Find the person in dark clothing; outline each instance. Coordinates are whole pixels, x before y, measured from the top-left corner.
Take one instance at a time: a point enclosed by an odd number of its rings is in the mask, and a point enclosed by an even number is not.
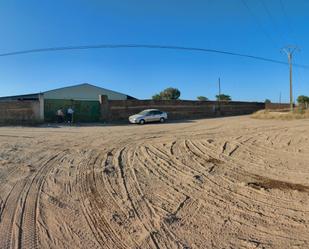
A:
[[[67,119],[69,120],[67,120],[69,124],[73,123],[73,119],[74,109],[73,111],[72,107],[69,107],[67,110]]]

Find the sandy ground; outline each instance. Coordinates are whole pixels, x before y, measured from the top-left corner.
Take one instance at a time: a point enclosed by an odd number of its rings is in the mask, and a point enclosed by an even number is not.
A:
[[[0,248],[142,248],[184,248],[236,248],[309,248],[309,120],[285,121],[254,120],[248,117],[209,119],[180,123],[154,124],[142,126],[135,125],[84,127],[36,128],[0,127]]]

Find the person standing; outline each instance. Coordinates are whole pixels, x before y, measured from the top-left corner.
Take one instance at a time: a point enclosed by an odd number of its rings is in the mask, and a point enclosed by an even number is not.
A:
[[[57,118],[57,122],[60,123],[62,123],[64,120],[64,114],[62,106],[61,108],[57,110],[56,114]]]
[[[69,124],[73,123],[73,117],[74,111],[72,107],[70,107],[67,109],[67,113],[68,123],[71,123]]]

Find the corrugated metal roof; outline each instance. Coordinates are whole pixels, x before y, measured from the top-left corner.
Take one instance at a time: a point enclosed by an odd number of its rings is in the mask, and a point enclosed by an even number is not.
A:
[[[32,94],[16,95],[12,96],[8,96],[0,97],[0,101],[18,100],[35,100],[39,99],[39,94],[41,93],[34,93]]]
[[[47,91],[41,92],[42,93],[40,94],[48,93],[65,89],[73,88],[77,88],[81,86],[88,86],[99,89],[99,90],[103,91],[107,91],[114,94],[124,95],[127,96],[127,99],[137,99],[131,96],[118,92],[100,87],[87,83],[83,83],[81,84],[73,85],[59,88],[53,89]],[[0,97],[0,101],[12,100],[25,99],[31,99],[31,97],[38,99],[38,96],[40,93],[32,93],[30,94],[26,94],[10,96],[6,96]]]

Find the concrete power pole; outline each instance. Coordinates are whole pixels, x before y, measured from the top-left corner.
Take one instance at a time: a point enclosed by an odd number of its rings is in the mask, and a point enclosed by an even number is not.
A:
[[[221,87],[220,76],[218,79],[219,95],[219,99],[218,97],[219,101],[221,101]]]
[[[218,94],[219,92],[218,99],[218,106],[220,112],[221,110],[221,85],[220,76],[218,79]]]
[[[287,55],[288,59],[290,75],[290,111],[293,112],[293,93],[292,76],[292,65],[293,53],[300,50],[299,49],[297,46],[290,45],[285,47],[281,50]]]

